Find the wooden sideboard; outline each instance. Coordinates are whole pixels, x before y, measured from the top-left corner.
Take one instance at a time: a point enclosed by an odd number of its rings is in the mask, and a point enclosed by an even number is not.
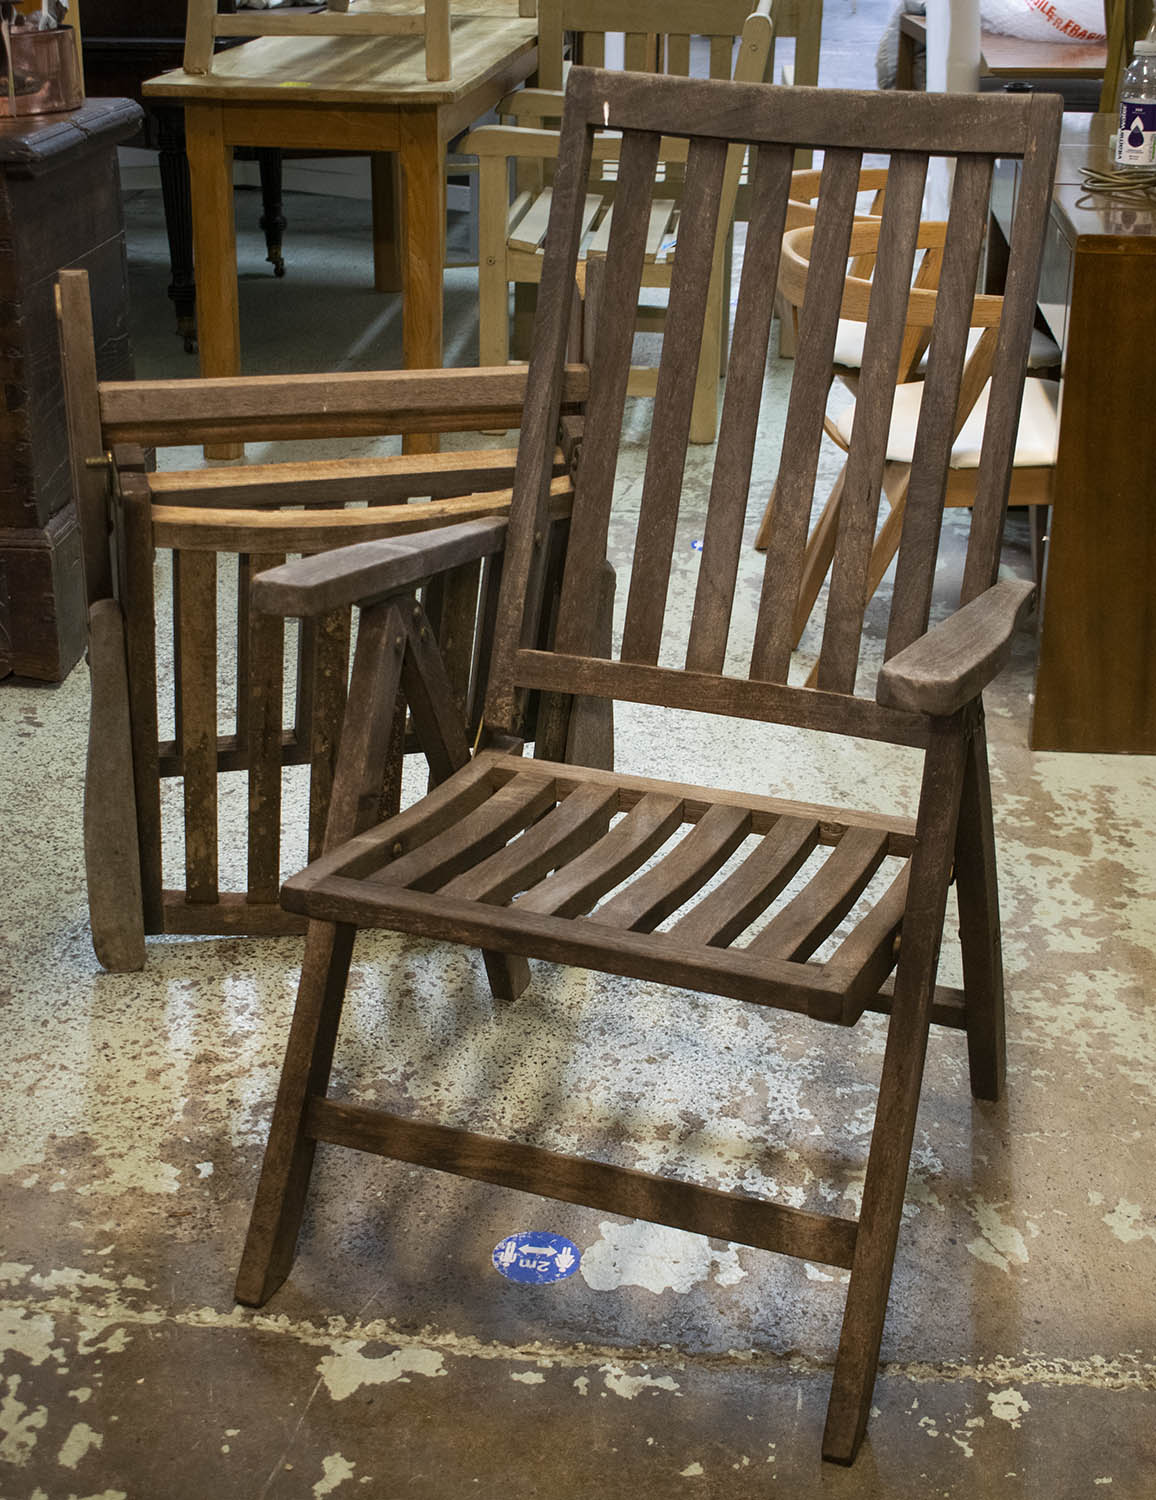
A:
[[[1038,671],[1030,744],[1040,750],[1156,753],[1156,433],[1151,392],[1156,351],[1156,206],[1137,206],[1084,191],[1080,167],[1108,165],[1111,116],[1068,115],[1065,121],[1039,295],[1040,307],[1064,353],[1060,435],[1042,607]],[[992,198],[996,222],[1007,215],[1016,185],[1010,167]]]

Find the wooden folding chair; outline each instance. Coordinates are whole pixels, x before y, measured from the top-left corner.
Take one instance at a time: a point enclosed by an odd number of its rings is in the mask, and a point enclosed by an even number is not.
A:
[[[284,905],[311,918],[299,996],[236,1295],[261,1304],[291,1269],[316,1141],[326,1141],[851,1269],[823,1446],[827,1458],[850,1463],[866,1428],[931,1022],[966,1032],[973,1093],[995,1099],[1004,1080],[1002,968],[981,691],[1003,662],[1033,585],[994,580],[1060,122],[1060,101],[1040,95],[983,98],[813,91],[572,70],[569,82],[480,750],[451,737],[437,751],[438,786],[397,818],[378,821],[373,810],[393,708],[397,639],[421,627],[411,589],[440,566],[439,547],[488,545],[485,524],[451,529],[425,555],[381,542],[270,571],[254,584],[254,609],[310,617],[350,599],[362,602],[355,679],[381,688],[352,695],[323,856],[283,888]],[[866,1009],[891,1016],[858,1221],[426,1123],[329,1094],[329,1075],[357,928],[380,927],[483,949],[496,993],[517,993],[532,957],[782,1008],[813,1024],[853,1025]],[[521,701],[534,687],[550,694],[559,727],[572,694],[583,694],[799,727],[814,733],[868,738],[920,748],[924,761],[916,820],[585,769],[517,755]],[[821,690],[790,684],[791,635],[861,161],[868,150],[891,158],[823,652]],[[684,218],[618,652],[596,643],[589,607],[604,563],[655,159],[663,136],[688,138]],[[957,156],[938,307],[885,654],[873,691],[857,689],[866,580],[929,155]],[[781,457],[780,502],[749,661],[737,660],[736,584],[794,150],[807,143],[824,149],[824,179]],[[542,538],[588,169],[597,131],[621,131],[621,189],[609,253],[553,648],[537,649],[531,630],[543,586]],[[928,630],[948,457],[995,158],[1022,158],[1021,186],[960,607]],[[735,341],[705,522],[698,584],[686,632],[668,601],[698,356],[728,148],[737,140],[753,146],[752,227],[740,283]],[[951,881],[959,903],[964,990],[935,983]],[[428,698],[441,702],[432,662]]]
[[[93,686],[85,809],[85,841],[91,930],[98,961],[113,971],[141,968],[148,933],[267,934],[301,931],[305,925],[278,905],[284,830],[306,822],[310,858],[321,851],[347,686],[352,611],[346,606],[295,631],[248,609],[250,580],[289,555],[315,553],[365,538],[399,537],[508,511],[515,455],[512,449],[461,449],[441,455],[335,458],[148,472],[143,447],[196,445],[225,432],[255,441],[428,431],[468,431],[520,419],[526,371],[431,371],[205,380],[96,382],[87,273],[64,271],[57,292],[74,485],[79,498]],[[475,558],[438,580],[423,600],[464,727],[480,719],[477,619],[492,615],[498,571]],[[555,478],[554,552],[562,547],[586,371],[574,366],[551,469]],[[238,829],[225,814],[225,777],[238,771],[247,779],[247,807]],[[292,766],[308,767],[307,806],[294,815],[283,786]],[[161,818],[165,785],[181,789],[182,829]],[[399,724],[387,803],[396,802],[404,738]],[[184,880],[165,874],[166,852],[183,846]],[[170,583],[172,609],[158,610],[157,579]]]

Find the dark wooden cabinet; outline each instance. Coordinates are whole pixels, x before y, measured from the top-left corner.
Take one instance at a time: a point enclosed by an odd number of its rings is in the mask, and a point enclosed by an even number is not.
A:
[[[51,680],[62,679],[84,650],[85,624],[80,542],[69,463],[67,429],[57,343],[53,286],[59,268],[86,269],[92,288],[99,375],[104,379],[132,378],[127,317],[127,280],[116,146],[139,129],[140,109],[127,99],[91,100],[71,113],[0,122],[0,361],[5,399],[0,407],[0,677],[13,673]]]

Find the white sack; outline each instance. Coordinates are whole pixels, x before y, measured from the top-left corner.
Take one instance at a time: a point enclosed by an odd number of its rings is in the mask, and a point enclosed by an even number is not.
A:
[[[983,29],[1030,40],[1084,42],[1105,39],[1103,0],[981,0],[981,16]]]

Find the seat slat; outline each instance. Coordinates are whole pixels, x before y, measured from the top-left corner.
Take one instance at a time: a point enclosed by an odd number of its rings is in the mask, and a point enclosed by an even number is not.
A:
[[[661,249],[663,239],[672,223],[677,205],[673,199],[657,199],[652,202],[646,241],[645,260],[649,263],[655,262]]]
[[[778,820],[756,848],[726,880],[669,929],[671,940],[683,944],[727,946],[768,907],[786,886],[818,845],[820,830],[817,820],[784,816]]]
[[[711,807],[674,849],[653,868],[617,893],[594,914],[596,920],[611,926],[639,931],[651,931],[680,906],[720,868],[749,833],[751,821],[750,814],[739,808],[716,805]]]
[[[551,188],[547,187],[537,193],[507,239],[510,248],[530,252],[538,251],[544,241],[553,195]]]
[[[419,801],[389,820],[379,823],[313,862],[301,877],[311,884],[333,876],[355,879],[365,878],[380,867],[387,858],[397,858],[423,845],[466,816],[490,796],[496,783],[492,765],[487,759],[480,758],[473,761],[451,779],[440,784]]]
[[[408,887],[420,891],[434,891],[502,847],[554,805],[556,792],[553,778],[524,773],[501,786],[463,818],[435,835],[427,842],[387,864],[368,878],[375,883]]]
[[[522,836],[443,886],[443,894],[500,904],[543,879],[550,870],[563,865],[606,834],[618,800],[615,789],[588,785],[576,789]]]
[[[813,879],[752,941],[747,951],[784,959],[798,960],[808,957],[838,925],[864,890],[887,853],[887,837],[871,830],[855,829],[845,834]]]
[[[683,818],[683,801],[680,797],[659,793],[649,793],[641,798],[631,811],[600,840],[564,868],[549,877],[520,898],[517,904],[518,911],[572,918],[586,911],[623,879],[641,866],[680,824]]]
[[[850,1013],[847,1020],[855,1019],[879,988],[897,961],[898,953],[896,941],[901,928],[907,900],[910,866],[906,863],[881,898],[847,936],[824,967],[824,972],[846,992]]]

